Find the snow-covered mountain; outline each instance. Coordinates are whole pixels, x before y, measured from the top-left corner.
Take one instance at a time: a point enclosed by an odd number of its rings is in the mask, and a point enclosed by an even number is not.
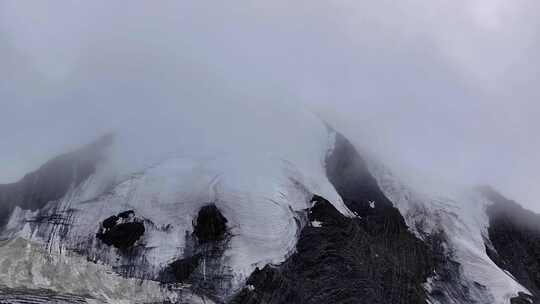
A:
[[[540,287],[540,216],[526,210],[487,187],[471,189],[409,183],[372,158],[361,154],[345,137],[312,116],[295,130],[270,139],[256,138],[257,144],[244,153],[239,149],[200,154],[176,152],[136,166],[117,166],[122,137],[108,135],[81,149],[55,158],[14,184],[0,185],[0,303],[45,303],[53,299],[58,303],[436,303],[536,303]]]

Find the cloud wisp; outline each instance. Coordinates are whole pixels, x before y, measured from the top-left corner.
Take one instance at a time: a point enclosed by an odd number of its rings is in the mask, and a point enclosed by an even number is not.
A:
[[[280,103],[285,114],[287,107],[307,107],[343,131],[357,144],[371,150],[385,160],[421,173],[466,184],[489,183],[536,211],[540,211],[540,193],[536,184],[540,179],[540,137],[535,134],[540,128],[540,86],[538,82],[540,43],[540,4],[536,1],[479,0],[467,1],[327,1],[248,1],[238,5],[205,1],[162,1],[159,5],[140,1],[76,1],[28,3],[7,0],[0,3],[0,63],[2,78],[0,85],[0,182],[14,181],[52,156],[80,145],[106,132],[118,130],[138,136],[145,146],[169,145],[171,130],[176,130],[185,137],[178,144],[202,144],[216,139],[235,141],[258,137],[256,128],[251,132],[244,131],[246,125],[274,120],[279,124],[279,112],[274,105]]]

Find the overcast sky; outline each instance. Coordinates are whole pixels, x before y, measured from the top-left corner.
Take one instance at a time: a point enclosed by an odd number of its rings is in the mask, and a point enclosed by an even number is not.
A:
[[[214,129],[235,122],[238,109],[245,108],[243,115],[263,110],[265,105],[278,102],[307,108],[330,122],[360,146],[375,153],[383,160],[418,173],[466,184],[489,183],[530,208],[540,212],[540,135],[540,82],[540,3],[536,0],[429,0],[253,1],[44,1],[34,2],[3,0],[0,4],[0,182],[13,182],[54,155],[74,148],[106,132],[130,126],[135,130],[159,128],[163,121],[177,121],[179,130],[191,130],[202,120]]]

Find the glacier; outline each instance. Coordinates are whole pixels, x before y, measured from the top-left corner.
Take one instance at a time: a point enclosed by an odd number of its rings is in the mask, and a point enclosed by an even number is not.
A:
[[[301,292],[319,289],[318,302],[340,301],[335,291],[318,287],[318,280],[334,280],[329,286],[344,290],[350,302],[359,297],[374,299],[371,303],[385,303],[381,287],[397,288],[392,297],[403,296],[432,304],[463,303],[532,303],[534,292],[527,288],[507,269],[503,269],[487,251],[498,251],[490,239],[490,218],[486,209],[495,202],[475,189],[424,182],[416,183],[391,171],[373,157],[357,149],[342,135],[310,113],[285,113],[281,110],[273,110],[284,119],[276,125],[271,114],[236,128],[233,140],[206,138],[204,144],[186,148],[183,141],[170,138],[171,145],[164,149],[154,146],[133,150],[136,139],[124,134],[109,135],[86,147],[54,159],[16,184],[0,185],[0,259],[0,290],[15,292],[43,290],[65,295],[79,295],[87,303],[258,303],[317,302]],[[204,225],[214,233],[217,217],[226,228],[216,238],[204,239],[198,230],[204,208],[211,208],[210,217]],[[383,277],[370,267],[370,263],[388,268]],[[351,285],[364,283],[367,289],[355,292]],[[250,127],[260,129],[255,139],[252,130],[243,130]],[[355,278],[345,282],[348,271]],[[318,273],[318,267],[331,267]]]
[[[520,284],[506,271],[500,268],[491,260],[486,251],[485,245],[489,240],[488,232],[489,220],[486,211],[487,207],[493,203],[478,191],[469,187],[462,187],[440,182],[435,183],[422,180],[421,186],[415,183],[406,184],[393,173],[375,160],[371,161],[371,169],[379,184],[388,197],[402,213],[409,227],[420,238],[435,234],[444,234],[449,258],[454,260],[461,265],[460,282],[467,286],[461,291],[456,290],[452,292],[463,293],[466,289],[467,297],[476,303],[494,303],[499,304],[508,303],[521,292],[531,294],[527,289]],[[438,288],[449,289],[455,289],[455,286],[437,286],[437,272],[427,284],[427,288],[431,290]],[[437,299],[431,299],[431,303],[438,303]],[[459,299],[450,303],[460,303]]]

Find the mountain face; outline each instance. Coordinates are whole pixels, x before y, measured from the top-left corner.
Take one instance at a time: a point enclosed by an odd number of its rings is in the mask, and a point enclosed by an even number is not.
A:
[[[23,179],[16,183],[12,184],[0,185],[0,226],[4,226],[14,208],[17,207],[27,210],[38,210],[42,208],[49,202],[58,200],[65,196],[70,187],[75,188],[90,177],[95,171],[97,165],[102,158],[105,148],[112,144],[112,135],[108,135],[101,138],[95,142],[77,151],[59,156],[49,161],[38,170],[26,175]]]
[[[321,123],[312,125],[312,132],[289,149],[278,147],[278,154],[222,155],[217,157],[171,156],[123,175],[106,174],[113,166],[109,152],[117,141],[109,135],[74,152],[55,158],[17,183],[0,186],[0,303],[192,303],[441,303],[540,303],[540,216],[522,208],[490,188],[466,189],[408,184],[376,161],[362,154],[342,135]]]

